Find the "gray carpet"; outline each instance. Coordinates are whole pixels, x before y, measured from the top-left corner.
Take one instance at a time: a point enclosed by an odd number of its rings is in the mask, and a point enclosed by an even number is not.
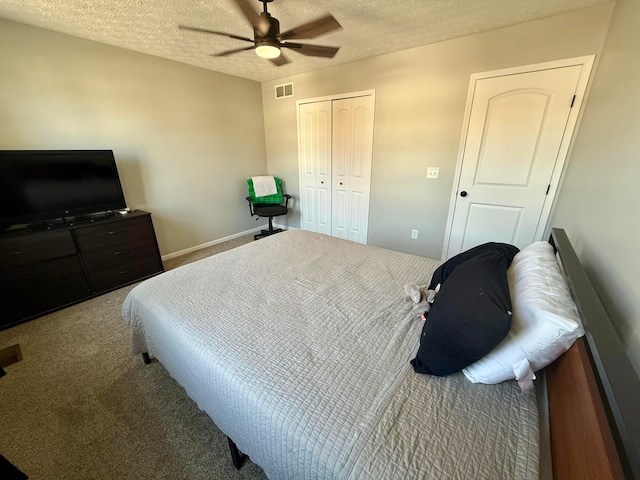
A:
[[[0,349],[19,343],[23,353],[23,361],[6,368],[7,375],[0,380],[0,453],[34,479],[266,479],[261,469],[248,460],[239,472],[232,466],[226,438],[157,361],[144,366],[141,357],[130,355],[128,331],[120,315],[120,308],[130,286],[0,332]],[[164,262],[167,270],[251,241],[250,235]]]

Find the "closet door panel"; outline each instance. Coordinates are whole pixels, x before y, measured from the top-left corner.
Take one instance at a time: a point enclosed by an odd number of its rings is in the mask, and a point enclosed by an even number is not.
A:
[[[336,190],[333,200],[333,206],[334,204],[332,223],[332,235],[341,238],[348,238],[349,219],[347,215],[348,209],[348,201],[347,192],[344,190]]]
[[[332,235],[341,238],[348,238],[348,233],[350,222],[348,214],[350,210],[349,201],[349,181],[352,152],[352,122],[351,99],[333,100],[333,137],[332,160],[333,174],[332,183],[333,187],[332,196],[334,200],[332,211]]]
[[[373,145],[374,107],[374,96],[364,96],[352,98],[352,151],[350,167],[349,187],[351,203],[351,218],[349,238],[360,243],[367,243],[368,221]]]
[[[363,224],[365,224],[362,219],[364,198],[362,192],[353,192],[352,190],[350,198],[349,229],[347,236],[348,239],[354,241],[359,242],[364,233],[366,238],[366,233],[361,230]]]
[[[331,233],[331,209],[327,207],[331,205],[331,191],[327,188],[319,188],[317,191],[318,204],[324,206],[324,208],[317,208],[317,219],[318,231],[322,233],[329,234]]]
[[[303,186],[301,189],[301,205],[303,214],[302,219],[302,229],[312,231],[316,231],[316,218],[315,195],[315,189],[310,186]]]
[[[345,205],[343,211],[338,211],[337,207],[333,209],[333,218],[337,219],[338,215],[346,215],[341,219],[342,229],[332,228],[332,234],[361,243],[367,243],[368,218],[373,136],[373,96],[364,96],[333,101],[333,189],[334,199],[340,192],[344,194]]]
[[[301,205],[301,228],[327,234],[331,234],[331,154],[332,123],[331,108],[331,101],[306,104],[299,105],[299,150]]]

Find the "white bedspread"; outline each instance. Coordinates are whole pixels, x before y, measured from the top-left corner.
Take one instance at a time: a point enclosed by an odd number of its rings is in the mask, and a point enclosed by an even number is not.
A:
[[[303,231],[289,231],[225,252],[147,280],[130,292],[123,307],[123,317],[131,327],[133,353],[147,351],[156,357],[225,434],[273,479],[414,479],[418,478],[501,479],[532,479],[538,477],[538,428],[535,393],[520,394],[516,382],[493,385],[470,384],[460,373],[442,379],[415,374],[409,363],[417,351],[422,322],[411,315],[412,303],[404,300],[404,283],[427,284],[439,262]]]

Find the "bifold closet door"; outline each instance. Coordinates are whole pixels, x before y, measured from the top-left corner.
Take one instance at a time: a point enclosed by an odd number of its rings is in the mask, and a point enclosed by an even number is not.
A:
[[[331,180],[332,104],[331,100],[320,102],[299,105],[299,154],[301,213],[301,228],[303,229],[331,235]]]
[[[299,104],[299,153],[301,220],[301,228],[367,244],[368,217],[373,139],[374,95],[359,96]]]
[[[332,146],[332,214],[331,223],[333,236],[347,239],[366,244],[367,240],[373,137],[373,95],[349,98],[332,101],[333,119]]]

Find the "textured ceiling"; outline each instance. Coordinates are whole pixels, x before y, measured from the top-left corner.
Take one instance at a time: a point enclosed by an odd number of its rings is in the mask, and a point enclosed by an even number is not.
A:
[[[277,68],[250,50],[226,57],[211,57],[211,53],[246,46],[245,42],[217,36],[178,30],[178,24],[223,31],[246,37],[253,37],[252,29],[231,0],[1,0],[0,5],[0,18],[11,20],[145,53],[257,81],[265,81],[310,71],[377,55],[463,36],[610,2],[611,0],[304,0],[276,0],[269,4],[269,12],[280,20],[281,30],[285,31],[330,12],[345,28],[313,40],[300,42],[342,47],[333,59],[306,57],[288,50],[287,55],[292,63]],[[255,0],[255,11],[260,11],[263,4]]]

